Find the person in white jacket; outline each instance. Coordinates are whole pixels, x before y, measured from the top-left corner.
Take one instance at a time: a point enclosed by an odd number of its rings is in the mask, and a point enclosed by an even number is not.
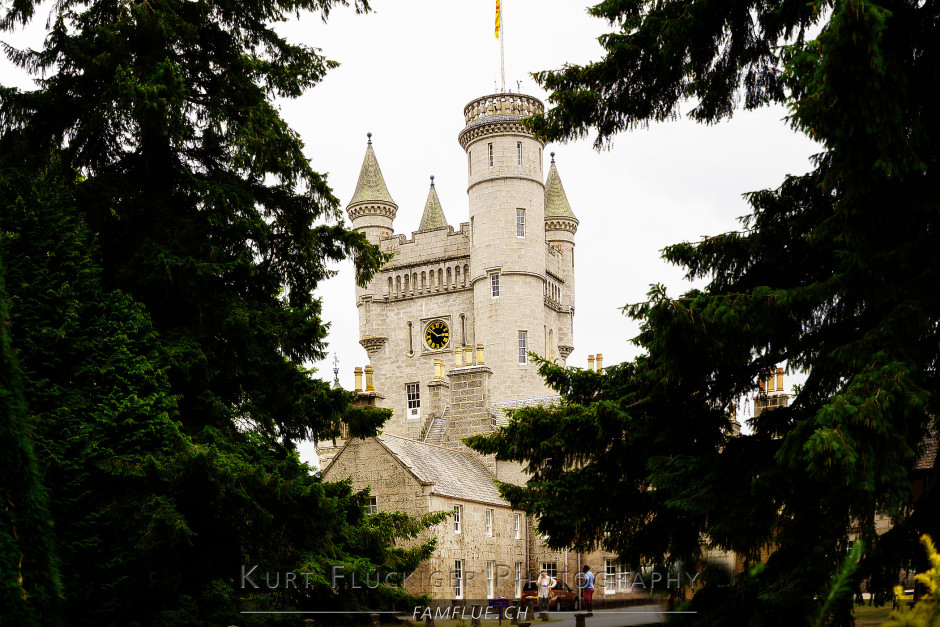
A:
[[[538,588],[539,610],[547,613],[552,596],[551,592],[556,584],[556,580],[552,577],[548,576],[547,571],[542,570],[537,581]]]

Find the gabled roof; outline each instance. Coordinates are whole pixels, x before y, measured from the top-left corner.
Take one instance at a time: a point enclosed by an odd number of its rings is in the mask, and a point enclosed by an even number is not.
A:
[[[397,208],[389,193],[372,147],[371,133],[367,133],[369,138],[367,148],[354,195],[349,203],[350,206],[358,203],[375,202],[381,202],[393,205]]]
[[[434,184],[434,176],[431,176],[431,181],[429,193],[419,227],[418,231],[426,231],[444,227],[448,224],[442,209]]]
[[[546,218],[561,217],[576,219],[575,215],[571,209],[555,164],[554,153],[551,153],[552,156],[550,168],[545,186],[545,209],[544,214]]]
[[[495,477],[487,469],[476,455],[425,443],[389,434],[383,434],[375,438],[382,445],[408,470],[423,484],[433,484],[432,493],[444,496],[509,507],[509,504],[500,496],[494,481]]]

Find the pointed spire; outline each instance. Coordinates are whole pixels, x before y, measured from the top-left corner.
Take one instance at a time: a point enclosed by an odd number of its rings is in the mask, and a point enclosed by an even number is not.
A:
[[[434,177],[432,174],[431,179],[430,189],[418,231],[425,231],[445,227],[448,225],[447,221],[442,209],[434,184]]]
[[[571,209],[555,164],[554,157],[555,153],[551,152],[551,164],[545,186],[545,209],[544,214],[546,218],[556,218],[560,217],[576,219],[576,217]]]
[[[349,204],[351,206],[358,203],[381,202],[393,205],[397,208],[389,193],[372,147],[371,132],[367,133],[368,143],[366,152],[355,192]]]

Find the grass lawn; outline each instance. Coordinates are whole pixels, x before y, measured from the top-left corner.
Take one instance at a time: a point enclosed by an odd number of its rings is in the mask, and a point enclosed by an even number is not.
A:
[[[854,616],[856,620],[856,627],[879,627],[888,619],[891,613],[891,606],[889,604],[881,607],[860,606],[856,605],[854,611]]]

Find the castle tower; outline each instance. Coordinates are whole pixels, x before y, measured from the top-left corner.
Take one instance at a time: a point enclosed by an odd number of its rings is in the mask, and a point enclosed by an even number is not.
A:
[[[398,208],[389,193],[373,149],[370,132],[368,136],[367,147],[354,195],[346,208],[354,229],[365,234],[370,243],[378,245],[381,239],[391,236],[393,229],[393,222]],[[375,296],[382,293],[382,286],[378,272],[366,287],[356,286],[357,305],[360,310],[359,318],[360,326],[360,342],[370,354],[385,345],[388,334],[374,305]]]
[[[545,220],[546,240],[550,248],[550,253],[557,257],[555,261],[561,283],[556,286],[550,279],[548,283],[547,302],[554,312],[555,326],[558,336],[549,344],[547,357],[563,364],[573,349],[574,283],[574,237],[577,231],[578,221],[571,209],[555,164],[554,153],[552,151],[550,168],[545,186]]]
[[[547,257],[544,215],[545,190],[542,171],[542,143],[523,124],[524,117],[543,112],[543,104],[534,97],[520,94],[502,93],[477,98],[464,107],[466,126],[459,135],[459,142],[468,155],[468,187],[470,222],[470,278],[473,286],[475,337],[486,346],[489,366],[493,369],[498,385],[494,400],[535,397],[550,394],[526,351],[547,355],[548,335],[556,333],[546,315]]]

